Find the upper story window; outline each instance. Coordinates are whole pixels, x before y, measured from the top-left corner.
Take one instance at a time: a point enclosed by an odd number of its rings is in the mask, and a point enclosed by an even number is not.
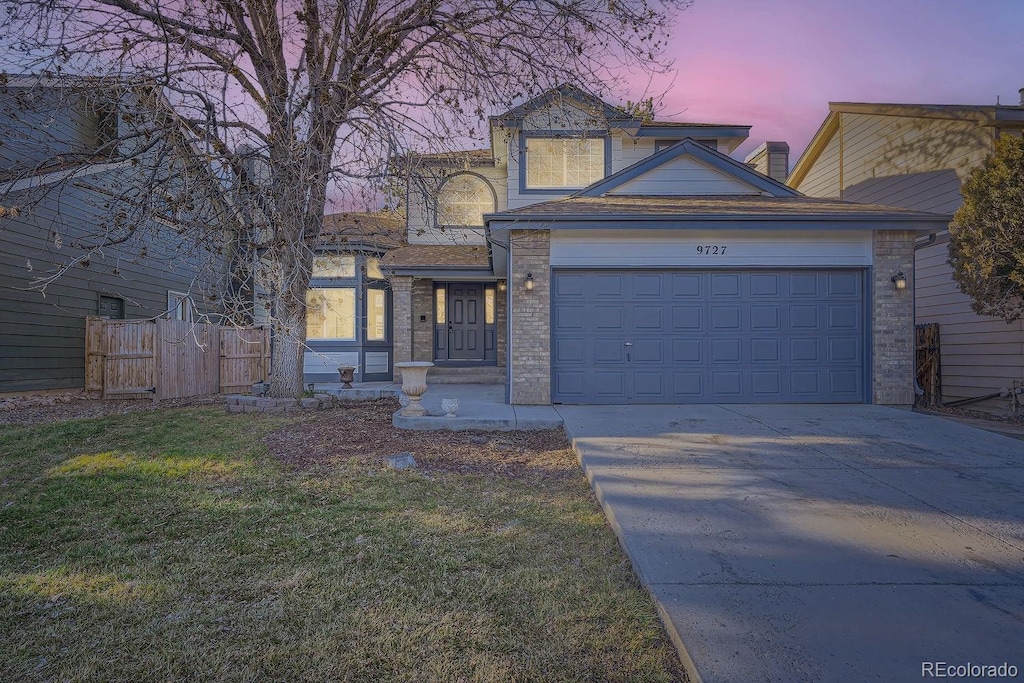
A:
[[[471,173],[460,173],[448,179],[438,193],[438,225],[480,227],[484,225],[483,214],[495,211],[495,197],[491,187],[482,177]]]
[[[596,137],[584,138],[531,138],[526,139],[525,172],[525,185],[527,189],[576,189],[585,187],[605,177],[605,139]]]

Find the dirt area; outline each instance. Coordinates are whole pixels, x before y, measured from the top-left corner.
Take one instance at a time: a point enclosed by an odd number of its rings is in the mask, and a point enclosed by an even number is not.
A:
[[[940,414],[1006,424],[1024,427],[1024,408],[1016,416],[1011,415],[1007,409],[1005,413],[995,413],[978,410],[974,410],[967,407],[935,407],[933,408],[927,408],[925,412],[932,412]]]
[[[521,432],[440,431],[430,432],[399,430],[392,425],[391,416],[400,407],[396,399],[383,399],[378,401],[348,402],[335,409],[317,412],[267,435],[266,442],[272,454],[288,466],[303,469],[355,459],[370,464],[382,462],[383,458],[403,452],[411,452],[422,471],[494,474],[513,477],[536,476],[551,478],[579,477],[579,469],[562,429]]]
[[[9,424],[37,424],[70,420],[96,418],[156,409],[202,405],[223,404],[224,398],[218,395],[195,397],[185,399],[167,400],[155,403],[150,399],[103,400],[89,397],[82,391],[24,395],[0,397],[0,425]]]

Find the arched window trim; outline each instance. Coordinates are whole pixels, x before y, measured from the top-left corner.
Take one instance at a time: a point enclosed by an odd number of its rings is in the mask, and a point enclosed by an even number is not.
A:
[[[479,179],[490,192],[491,199],[490,210],[497,211],[497,194],[489,179],[481,174],[470,171],[461,171],[446,177],[439,187],[433,202],[433,212],[434,224],[436,227],[451,228],[482,228],[484,224],[473,225],[444,223],[440,220],[441,208],[441,197],[447,185],[457,178],[464,176],[470,176]]]

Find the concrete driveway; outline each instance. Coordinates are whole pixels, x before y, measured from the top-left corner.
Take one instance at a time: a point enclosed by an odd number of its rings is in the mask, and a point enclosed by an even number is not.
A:
[[[907,681],[927,679],[944,666],[1012,664],[1024,679],[1024,442],[937,418],[878,406],[784,406],[558,406],[585,470],[639,576],[652,593],[684,660],[703,681]]]

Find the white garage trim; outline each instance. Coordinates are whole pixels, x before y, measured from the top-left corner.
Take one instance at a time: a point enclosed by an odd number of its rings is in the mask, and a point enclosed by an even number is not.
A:
[[[746,267],[800,268],[805,267],[847,267],[870,266],[872,262],[872,240],[870,231],[813,231],[813,239],[808,239],[808,231],[780,231],[767,234],[763,231],[711,231],[691,230],[668,233],[656,230],[631,230],[627,233],[615,230],[581,230],[577,231],[551,231],[551,267],[615,267],[619,268],[676,267],[692,267],[705,269]]]

